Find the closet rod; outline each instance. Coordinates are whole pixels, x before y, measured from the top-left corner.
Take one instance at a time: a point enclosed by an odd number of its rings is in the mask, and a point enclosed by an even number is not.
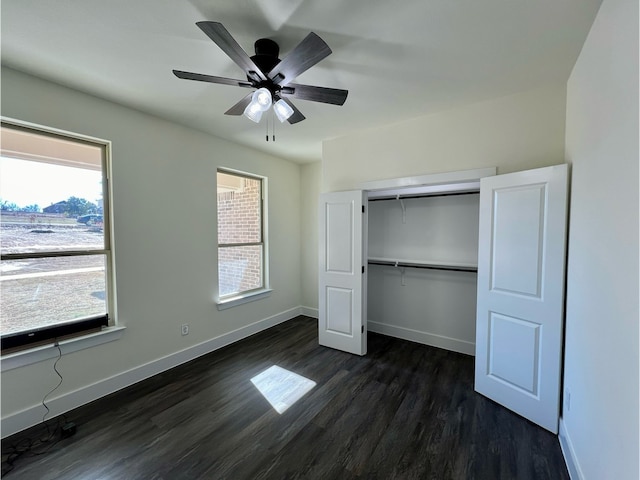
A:
[[[421,265],[409,263],[397,262],[368,261],[368,264],[384,266],[403,267],[415,268],[424,269],[431,269],[451,271],[472,272],[477,272],[477,267],[458,267],[442,265],[443,266],[429,265]]]
[[[368,200],[369,202],[376,201],[383,201],[403,199],[425,198],[432,197],[457,196],[464,195],[479,194],[479,191],[470,191],[466,192],[453,192],[449,193],[427,194],[405,195],[406,196],[400,195],[398,198],[398,195],[379,198],[369,198]]]

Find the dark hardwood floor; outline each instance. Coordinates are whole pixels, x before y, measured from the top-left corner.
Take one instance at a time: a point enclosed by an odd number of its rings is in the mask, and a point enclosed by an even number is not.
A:
[[[34,450],[50,449],[45,455],[24,454],[16,459],[6,479],[289,479],[502,479],[517,480],[569,479],[557,437],[473,392],[474,358],[369,332],[369,354],[363,358],[317,345],[317,321],[307,317],[299,317],[68,413],[67,419],[77,424],[77,433],[70,438]],[[249,380],[274,364],[318,382],[316,386],[283,414],[278,414]],[[16,443],[44,435],[40,426],[3,440],[3,462]]]

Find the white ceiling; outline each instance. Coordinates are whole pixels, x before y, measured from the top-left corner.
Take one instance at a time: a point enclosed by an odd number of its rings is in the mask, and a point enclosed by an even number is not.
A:
[[[1,0],[2,64],[204,131],[241,144],[301,163],[320,160],[323,140],[354,131],[392,123],[473,102],[523,91],[550,83],[566,81],[602,0],[321,0]],[[350,90],[344,107],[297,100],[293,102],[308,119],[296,125],[276,124],[276,142],[265,142],[265,121],[258,125],[243,117],[224,116],[224,112],[248,92],[237,87],[176,79],[172,69],[243,79],[242,72],[194,23],[204,20],[220,21],[251,56],[255,39],[266,37],[279,42],[282,58],[312,30],[326,41],[334,53],[298,77],[295,82]]]

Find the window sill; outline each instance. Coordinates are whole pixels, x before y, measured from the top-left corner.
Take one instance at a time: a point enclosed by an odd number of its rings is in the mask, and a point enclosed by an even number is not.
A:
[[[219,300],[216,301],[218,310],[224,310],[239,305],[258,300],[269,296],[273,290],[269,289],[256,290],[258,291],[249,292],[235,296]]]
[[[36,347],[7,355],[3,355],[0,360],[1,367],[0,371],[3,372],[57,357],[59,353],[54,343],[52,343]],[[62,355],[82,350],[113,341],[121,338],[126,327],[120,326],[106,328],[99,332],[61,341],[59,343]]]

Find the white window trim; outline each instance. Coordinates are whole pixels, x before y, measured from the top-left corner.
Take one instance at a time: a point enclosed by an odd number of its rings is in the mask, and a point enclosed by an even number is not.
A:
[[[267,297],[271,295],[272,289],[265,288],[258,290],[244,292],[240,294],[224,298],[225,299],[218,299],[216,302],[218,310],[225,310],[233,307],[239,305],[262,299]]]
[[[268,178],[264,176],[225,167],[218,167],[215,172],[224,172],[232,174],[240,175],[260,180],[262,184],[261,188],[262,192],[262,225],[263,237],[262,241],[263,249],[263,287],[259,289],[242,292],[236,295],[230,295],[223,298],[219,298],[219,283],[217,286],[217,294],[215,302],[219,311],[265,298],[270,296],[272,291],[270,287],[269,264],[268,217]],[[216,264],[216,271],[218,272],[218,264]],[[216,223],[218,221],[216,212]]]
[[[59,129],[0,115],[0,122],[7,124],[39,131],[75,140],[85,141],[103,146],[105,158],[103,166],[104,170],[103,175],[107,184],[105,189],[106,195],[104,199],[108,222],[108,233],[105,239],[107,249],[106,260],[109,264],[106,277],[107,303],[109,322],[113,324],[103,328],[100,332],[81,334],[76,337],[58,342],[52,341],[44,345],[26,349],[10,354],[0,355],[0,373],[56,357],[60,353],[56,345],[60,346],[63,355],[110,342],[121,338],[126,327],[118,325],[116,315],[115,260],[113,225],[113,210],[111,185],[112,171],[112,141]]]
[[[1,367],[0,371],[3,372],[51,359],[59,356],[60,352],[64,355],[114,341],[119,340],[122,336],[127,327],[121,326],[106,327],[101,331],[83,335],[73,338],[59,341],[60,351],[59,353],[56,342],[52,341],[49,343],[10,354],[2,355],[0,362]]]

